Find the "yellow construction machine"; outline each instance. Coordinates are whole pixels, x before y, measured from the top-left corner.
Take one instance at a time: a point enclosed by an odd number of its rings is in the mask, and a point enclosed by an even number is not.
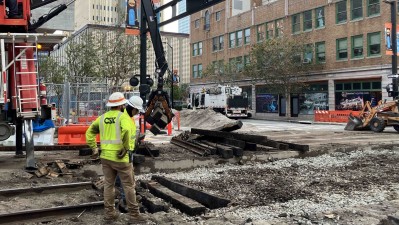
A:
[[[382,132],[386,126],[393,126],[394,129],[399,132],[399,110],[398,112],[399,99],[395,99],[394,101],[384,101],[380,100],[376,106],[372,108],[369,101],[366,102],[362,110],[358,116],[353,116],[355,115],[350,114],[347,125],[346,124],[345,130],[351,130],[349,131],[358,130],[365,130],[369,129],[375,132]]]

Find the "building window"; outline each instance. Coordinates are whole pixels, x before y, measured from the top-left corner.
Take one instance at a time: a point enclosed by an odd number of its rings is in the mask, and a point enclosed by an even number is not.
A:
[[[316,28],[320,28],[325,27],[325,22],[324,11],[324,7],[320,7],[322,8],[317,8],[316,11]]]
[[[229,36],[229,48],[234,48],[235,46],[235,41],[236,43],[235,38],[236,37],[235,33],[230,33]]]
[[[193,49],[192,56],[194,56],[198,55],[198,43],[194,43],[193,45]]]
[[[235,67],[236,63],[236,58],[230,58],[229,61],[229,68],[231,69]]]
[[[203,46],[202,42],[199,42],[198,45],[198,55],[202,55]]]
[[[236,71],[241,72],[243,68],[243,60],[241,56],[240,56],[238,57],[237,57],[235,61],[236,65]]]
[[[93,9],[95,9],[94,3],[93,5]]]
[[[306,31],[311,30],[312,28],[312,11],[310,10],[303,13],[304,20],[303,21],[303,30]]]
[[[113,22],[113,18],[111,18],[111,24]]]
[[[316,62],[319,63],[325,63],[326,59],[325,46],[325,42],[319,42],[315,44],[316,52]]]
[[[362,5],[362,1],[364,0],[351,0],[351,20],[353,20],[358,19],[363,17],[362,10],[363,12]]]
[[[250,44],[251,40],[250,39],[250,28],[248,28],[244,30],[244,34],[245,36],[244,40],[244,44]]]
[[[219,50],[223,50],[224,48],[224,36],[219,36]]]
[[[336,4],[336,23],[343,23],[347,21],[347,1],[345,0],[344,1],[338,2]]]
[[[237,31],[236,36],[236,45],[237,47],[242,46],[243,42],[243,31],[241,30],[242,31]]]
[[[210,13],[208,10],[205,12],[204,23],[204,30],[209,30],[210,28]]]
[[[282,37],[283,35],[283,21],[281,18],[280,20],[276,20],[276,37]]]
[[[198,76],[198,66],[197,65],[193,65],[192,70],[193,78],[197,78]]]
[[[95,18],[93,15],[93,20],[94,22]]]
[[[218,49],[219,43],[218,44],[219,41],[219,37],[214,37],[212,40],[212,51],[215,51],[213,52],[220,50]]]
[[[245,55],[244,58],[244,66],[248,66],[250,63],[250,56],[249,55]]]
[[[257,27],[257,41],[260,42],[264,40],[265,38],[265,25],[263,24],[259,25]]]
[[[368,16],[379,15],[380,13],[380,0],[368,0]]]
[[[376,56],[381,54],[381,37],[380,32],[375,32],[377,33],[369,33],[368,36],[368,56]]]
[[[215,17],[216,21],[220,21],[221,17],[221,11],[219,11],[215,13]]]
[[[305,45],[305,47],[304,58],[303,63],[311,63],[313,58],[313,46],[312,44],[309,44]]]
[[[341,39],[337,39],[336,43],[337,49],[337,60],[340,60],[347,59],[348,55],[347,48],[347,38],[343,38]]]
[[[300,14],[296,14],[292,16],[292,32],[293,34],[301,32],[300,31]]]
[[[266,24],[267,31],[266,32],[266,38],[268,39],[272,39],[274,36],[274,22],[270,22]]]
[[[198,19],[194,21],[195,27],[195,29],[198,29],[200,25],[200,20]]]
[[[351,41],[352,49],[352,53],[351,51],[352,57],[353,58],[362,58],[363,56],[363,35],[359,35],[357,36],[353,36]]]
[[[203,72],[202,64],[198,64],[198,77],[201,78],[202,78],[202,70]]]

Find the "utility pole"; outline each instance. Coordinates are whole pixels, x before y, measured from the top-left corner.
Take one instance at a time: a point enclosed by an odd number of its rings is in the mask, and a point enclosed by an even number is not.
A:
[[[397,9],[397,1],[395,0],[384,0],[384,2],[390,4],[391,10],[391,22],[392,26],[391,30],[392,50],[392,76],[391,74],[392,80],[392,89],[391,96],[394,100],[398,95],[398,81],[397,60],[397,31],[396,27],[397,25],[396,19]],[[387,88],[388,92],[390,91],[390,88]]]

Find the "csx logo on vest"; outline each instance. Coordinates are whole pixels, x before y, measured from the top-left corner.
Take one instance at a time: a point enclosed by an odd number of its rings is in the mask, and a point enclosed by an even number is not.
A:
[[[104,123],[107,124],[114,124],[115,122],[116,117],[108,117],[104,119]]]

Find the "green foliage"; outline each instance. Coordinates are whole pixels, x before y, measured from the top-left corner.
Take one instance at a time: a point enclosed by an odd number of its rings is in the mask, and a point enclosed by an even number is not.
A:
[[[70,37],[69,43],[66,49],[66,58],[68,65],[70,73],[67,80],[72,83],[85,83],[90,82],[92,78],[99,78],[98,68],[100,65],[96,47],[95,42],[94,36],[90,31],[78,37]]]
[[[64,83],[65,79],[68,74],[67,69],[64,65],[62,65],[56,60],[52,57],[47,56],[43,58],[41,58],[39,68],[39,74],[42,79],[43,79],[44,83],[49,83],[60,84]]]
[[[243,68],[239,66],[235,60],[233,60],[229,63],[224,63],[223,61],[219,61],[212,63],[207,66],[203,72],[203,77],[205,78],[209,78],[218,83],[219,84],[229,83],[233,83],[241,78],[243,74]]]
[[[301,93],[307,86],[307,75],[311,71],[320,66],[310,63],[304,63],[302,58],[306,48],[304,42],[300,40],[295,40],[291,38],[277,38],[273,39],[269,39],[253,46],[250,53],[250,61],[249,65],[245,67],[245,74],[249,77],[256,81],[263,81],[270,93],[282,94],[287,96],[291,93]]]
[[[111,84],[117,86],[121,86],[124,82],[128,81],[133,74],[133,72],[139,68],[140,56],[140,49],[138,37],[124,34],[123,29],[115,29],[117,30],[109,31],[106,30],[101,32],[98,51],[97,53],[99,62],[101,66],[99,68],[99,72],[102,78],[107,78]]]

